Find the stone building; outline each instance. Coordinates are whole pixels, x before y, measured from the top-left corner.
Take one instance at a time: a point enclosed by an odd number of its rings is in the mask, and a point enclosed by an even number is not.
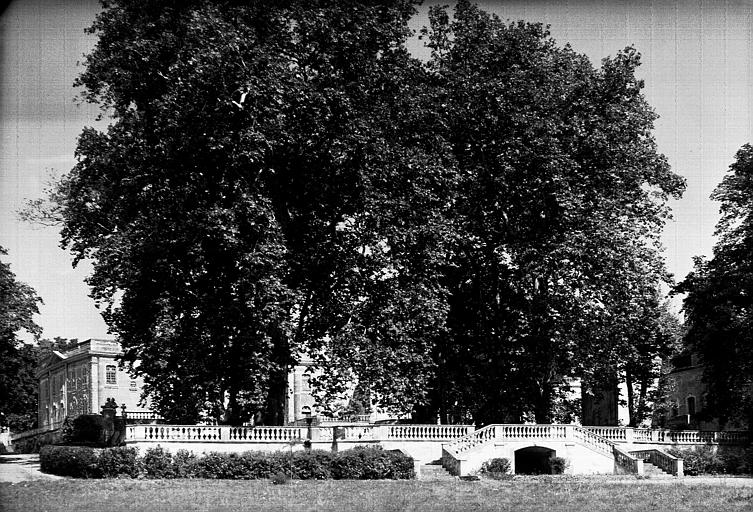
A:
[[[139,403],[143,382],[140,378],[134,379],[125,371],[120,369],[115,358],[121,353],[121,346],[116,340],[90,339],[78,343],[75,347],[64,352],[54,351],[39,367],[36,374],[39,385],[39,399],[38,424],[40,428],[60,426],[67,416],[74,417],[81,414],[99,413],[108,398],[113,398],[118,405],[125,404],[129,412],[136,413],[142,412]]]
[[[667,385],[666,390],[668,409],[665,418],[666,425],[673,428],[680,428],[710,430],[718,430],[718,421],[699,421],[699,413],[704,409],[705,395],[705,385],[702,380],[704,369],[696,355],[691,353],[685,353],[671,359],[672,369],[667,376]]]
[[[119,406],[125,404],[130,417],[140,419],[146,416],[153,417],[150,411],[139,405],[144,379],[133,378],[124,370],[120,369],[115,357],[122,353],[120,344],[115,340],[90,339],[81,342],[71,349],[63,352],[53,351],[37,370],[39,389],[38,427],[43,428],[60,426],[67,416],[74,417],[82,414],[99,413],[108,398],[113,398]],[[315,402],[311,392],[310,377],[306,371],[311,362],[305,359],[289,373],[284,416],[285,424],[303,420],[305,406],[316,415]]]

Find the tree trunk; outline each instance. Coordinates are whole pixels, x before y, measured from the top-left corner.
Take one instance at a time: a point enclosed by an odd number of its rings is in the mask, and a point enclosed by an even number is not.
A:
[[[552,417],[552,405],[553,391],[552,386],[548,383],[543,383],[539,389],[537,399],[534,408],[535,422],[541,424],[547,424],[551,423]]]
[[[633,377],[632,373],[628,370],[626,370],[625,375],[625,379],[627,391],[628,404],[629,424],[630,427],[636,427],[636,414],[634,393],[633,384]]]

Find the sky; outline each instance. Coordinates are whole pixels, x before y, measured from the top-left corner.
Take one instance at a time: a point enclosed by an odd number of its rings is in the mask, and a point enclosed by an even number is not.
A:
[[[558,44],[569,43],[576,51],[586,54],[594,64],[631,44],[644,56],[638,75],[646,81],[645,96],[659,115],[655,132],[659,150],[666,155],[674,171],[687,179],[687,189],[682,199],[671,203],[674,219],[668,223],[663,236],[668,269],[680,280],[692,269],[692,256],[712,254],[714,227],[718,219],[718,205],[708,198],[744,142],[753,143],[753,0],[536,0],[487,0],[478,5],[507,19],[547,23]],[[83,33],[100,8],[95,0],[14,0],[0,15],[0,244],[10,252],[3,259],[20,280],[32,286],[44,301],[36,320],[46,337],[86,338],[107,336],[107,329],[90,297],[84,280],[90,268],[85,262],[72,269],[70,255],[59,247],[59,232],[56,228],[34,226],[21,222],[16,214],[26,200],[42,196],[46,182],[67,172],[73,165],[76,138],[84,126],[105,126],[96,120],[96,107],[75,101],[77,92],[72,86],[84,54],[94,45],[96,37]],[[428,23],[425,4],[412,24],[417,28]],[[419,56],[424,51],[416,39],[410,47]]]

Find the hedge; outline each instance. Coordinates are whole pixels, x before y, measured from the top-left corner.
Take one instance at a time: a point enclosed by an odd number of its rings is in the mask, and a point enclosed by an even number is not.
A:
[[[707,474],[753,474],[753,446],[746,449],[735,447],[723,447],[699,446],[690,448],[683,448],[673,447],[666,450],[669,454],[683,459],[683,470],[686,475],[693,476]]]
[[[264,453],[260,452],[248,452],[240,454],[211,453],[197,457],[184,450],[172,454],[159,447],[149,449],[139,458],[136,449],[123,447],[99,449],[90,447],[52,445],[44,447],[40,454],[41,467],[43,472],[82,478],[138,477],[162,479],[177,478],[234,479],[266,479],[282,474],[295,479],[359,479],[363,480],[384,479],[410,479],[415,477],[413,459],[399,451],[387,451],[380,448],[356,448],[337,453],[313,450],[307,451]]]

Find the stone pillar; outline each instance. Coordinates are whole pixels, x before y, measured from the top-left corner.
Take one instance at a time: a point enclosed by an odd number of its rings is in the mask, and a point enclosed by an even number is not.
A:
[[[99,357],[93,357],[90,364],[90,380],[89,384],[90,388],[90,396],[91,406],[89,410],[94,414],[99,408],[99,374],[98,369],[99,365],[98,363]]]
[[[626,427],[625,430],[625,437],[626,443],[631,444],[634,442],[634,429],[631,427]]]

